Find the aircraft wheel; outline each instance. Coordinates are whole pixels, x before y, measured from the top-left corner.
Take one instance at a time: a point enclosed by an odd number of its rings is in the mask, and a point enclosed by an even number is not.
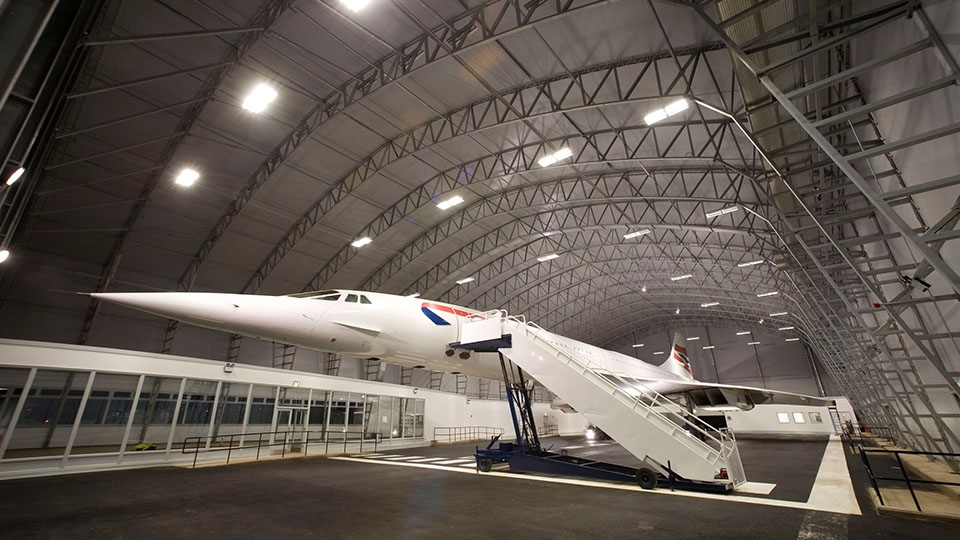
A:
[[[482,458],[478,463],[478,467],[480,471],[485,473],[491,471],[493,463],[491,459],[487,458]]]
[[[655,489],[657,486],[657,476],[655,472],[648,468],[639,468],[636,474],[637,483],[641,488],[649,490]]]

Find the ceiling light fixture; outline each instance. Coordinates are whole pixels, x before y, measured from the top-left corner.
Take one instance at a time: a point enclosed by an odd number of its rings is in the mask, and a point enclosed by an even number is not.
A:
[[[754,341],[752,342],[748,342],[747,345],[756,346],[754,345],[758,345],[761,343],[758,341]]]
[[[793,326],[787,326],[785,327],[781,327],[777,329],[780,331],[786,331],[793,330],[796,328]]]
[[[348,8],[355,12],[360,10],[369,4],[370,0],[339,0],[343,5]]]
[[[258,84],[244,100],[242,107],[250,112],[257,113],[263,112],[267,107],[277,96],[277,91],[265,84]]]
[[[546,262],[554,259],[559,258],[559,255],[555,253],[552,254],[540,257],[537,258],[537,261],[542,262]]]
[[[681,312],[680,308],[676,308],[675,312],[676,313],[674,314],[679,316]]]
[[[186,187],[192,186],[200,176],[198,172],[192,169],[184,168],[180,173],[175,180],[176,184]]]
[[[351,243],[351,246],[358,248],[362,247],[372,242],[372,239],[369,237],[363,237]]]
[[[647,288],[646,286],[642,286],[641,288],[641,292],[647,292]]]
[[[409,298],[416,298],[420,296],[420,294],[418,291],[417,293],[413,293],[409,295],[406,296]]]
[[[462,203],[464,200],[461,196],[456,195],[446,200],[436,204],[440,210],[445,210]]]
[[[692,274],[685,274],[683,275],[671,277],[671,281],[677,281],[692,278]]]
[[[470,277],[459,280],[456,281],[456,284],[461,285],[474,281],[475,277]]]
[[[701,306],[703,308],[717,306],[721,303],[717,302],[709,302],[707,303],[702,303]]]
[[[693,336],[695,337],[690,337],[686,338],[686,341],[693,341],[700,340],[701,338],[697,336]]]
[[[547,155],[538,160],[538,164],[542,167],[546,167],[551,165],[557,162],[572,156],[573,152],[568,148],[564,148],[559,150],[552,154]]]
[[[656,355],[660,355],[664,354],[664,351],[657,351],[652,354]]]
[[[752,332],[748,331],[741,331],[736,333],[737,336],[749,335]]]
[[[643,347],[645,345],[641,343],[642,344],[633,344],[632,347],[635,348]]]
[[[766,261],[761,259],[762,260],[757,260],[749,262],[744,263],[740,263],[737,265],[739,269],[740,268],[748,267],[758,265],[763,263]]]
[[[671,103],[665,107],[654,110],[646,115],[644,118],[645,123],[649,126],[654,124],[670,116],[672,116],[689,108],[690,103],[686,98],[682,98]]]
[[[25,172],[25,170],[23,167],[19,167],[10,175],[6,181],[6,185],[10,186],[17,182]]]
[[[793,342],[798,341],[801,339],[797,337],[794,338],[788,338],[784,340],[787,342]]]
[[[776,313],[772,313],[768,316],[772,317],[787,316],[788,314],[788,312],[778,312]]]
[[[648,228],[640,230],[628,233],[624,235],[624,239],[630,239],[642,236],[653,232]]]
[[[701,348],[704,350],[711,350],[715,348],[715,346],[709,345],[710,346],[705,346]]]
[[[777,291],[771,291],[773,292],[761,293],[755,294],[758,298],[774,296],[778,295],[780,293]]]
[[[704,214],[706,218],[709,219],[722,215],[728,214],[736,211],[740,208],[737,206],[733,206]]]
[[[4,249],[0,251],[0,263],[5,262],[9,257],[10,253],[8,250]]]

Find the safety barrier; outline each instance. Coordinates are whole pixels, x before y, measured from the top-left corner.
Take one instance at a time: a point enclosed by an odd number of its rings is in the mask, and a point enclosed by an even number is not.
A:
[[[886,507],[878,482],[883,481],[902,482],[907,486],[918,512],[923,512],[914,488],[914,484],[929,485],[960,486],[960,482],[938,481],[908,476],[908,469],[904,465],[901,455],[918,455],[930,457],[939,457],[956,462],[960,454],[954,453],[927,452],[892,449],[881,449],[865,448],[862,444],[857,446],[864,466],[868,474],[871,484],[874,489],[880,504]],[[894,455],[901,477],[876,475],[867,455],[871,454]]]
[[[497,427],[473,426],[459,426],[455,427],[435,427],[433,440],[439,442],[449,443],[465,441],[486,440],[499,435],[503,435],[505,429]]]
[[[303,455],[307,455],[311,441],[314,446],[323,445],[324,449],[323,453],[330,453],[331,442],[337,451],[342,442],[342,453],[350,451],[363,452],[364,443],[375,452],[382,438],[381,433],[371,432],[353,432],[338,430],[285,430],[282,431],[224,434],[224,435],[188,437],[184,439],[181,453],[194,455],[193,468],[200,453],[226,452],[226,463],[229,463],[233,453],[247,449],[256,449],[255,459],[259,460],[262,449],[280,446],[281,450],[281,457],[285,457],[287,450]]]

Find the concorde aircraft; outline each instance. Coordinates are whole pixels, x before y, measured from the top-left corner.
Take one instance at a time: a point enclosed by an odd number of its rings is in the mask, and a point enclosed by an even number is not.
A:
[[[425,299],[351,290],[325,290],[286,296],[272,296],[222,293],[150,292],[91,293],[97,299],[207,328],[361,358],[375,358],[405,366],[498,380],[503,378],[498,355],[452,348],[451,344],[458,342],[463,325],[488,318],[491,314]],[[686,353],[677,333],[669,358],[658,367],[633,357],[600,348],[542,330],[537,330],[546,341],[621,385],[627,385],[633,394],[659,393],[666,395],[684,395],[697,407],[718,409],[731,408],[750,409],[757,403],[825,405],[827,401],[815,397],[764,389],[700,382],[694,378]]]

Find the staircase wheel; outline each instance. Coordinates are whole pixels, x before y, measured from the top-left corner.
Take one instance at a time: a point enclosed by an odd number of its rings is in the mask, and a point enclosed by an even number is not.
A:
[[[478,463],[478,469],[482,472],[486,473],[492,471],[492,460],[488,458],[482,458]]]
[[[649,490],[655,489],[657,486],[657,476],[655,472],[648,468],[639,468],[636,474],[637,483],[641,488]]]

